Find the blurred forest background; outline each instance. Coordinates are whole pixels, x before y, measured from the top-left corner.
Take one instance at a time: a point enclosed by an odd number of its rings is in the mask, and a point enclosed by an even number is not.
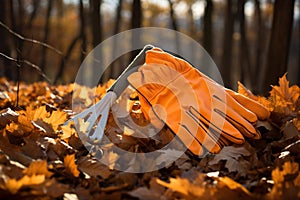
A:
[[[18,80],[30,82],[47,80],[53,84],[73,82],[80,64],[90,51],[102,41],[109,37],[122,31],[140,27],[163,27],[173,29],[188,35],[200,43],[208,52],[216,63],[221,72],[225,86],[235,89],[237,80],[242,81],[249,88],[258,93],[262,94],[270,90],[269,85],[275,85],[279,77],[288,71],[288,79],[294,84],[300,84],[300,0],[0,0],[0,77],[6,77],[11,80]],[[113,63],[114,67],[103,81],[110,77],[116,78],[130,61],[131,56],[123,56]],[[130,45],[130,40],[123,43]]]

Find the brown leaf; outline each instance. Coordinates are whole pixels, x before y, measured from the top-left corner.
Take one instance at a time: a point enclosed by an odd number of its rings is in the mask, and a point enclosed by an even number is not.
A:
[[[5,126],[12,121],[16,121],[18,118],[18,113],[15,112],[9,108],[5,109],[0,111],[0,127],[3,126]]]
[[[66,155],[64,159],[64,165],[68,173],[72,174],[73,176],[78,177],[80,173],[77,166],[75,162],[75,154],[70,154],[72,155]]]
[[[243,144],[245,145],[237,146],[226,146],[217,154],[215,156],[208,164],[210,165],[214,165],[219,164],[219,162],[223,160],[224,161],[226,162],[225,166],[228,170],[230,172],[238,172],[240,175],[245,176],[250,168],[256,163],[250,163],[247,158],[247,160],[242,157],[245,157],[254,156],[254,151],[251,146],[247,143]]]
[[[111,174],[112,172],[107,166],[103,164],[99,161],[95,159],[91,159],[83,158],[82,159],[78,161],[78,168],[80,171],[85,173],[89,175],[90,176],[97,177],[95,176],[100,176],[104,179],[108,178]]]

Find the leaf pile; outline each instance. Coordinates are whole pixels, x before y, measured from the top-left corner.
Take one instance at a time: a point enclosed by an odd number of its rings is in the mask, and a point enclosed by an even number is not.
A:
[[[73,114],[71,110],[72,97],[77,106],[74,110],[77,112],[101,99],[112,81],[93,89],[82,86],[75,86],[80,89],[73,92],[74,84],[55,86],[42,82],[31,84],[20,83],[18,108],[16,107],[17,93],[16,84],[0,78],[0,199],[133,199],[271,199],[300,199],[300,174],[299,170],[300,156],[300,142],[299,138],[300,124],[300,102],[299,98],[300,90],[298,86],[290,86],[285,74],[279,81],[279,86],[273,86],[268,97],[255,96],[239,82],[239,92],[267,106],[272,114],[268,121],[260,122],[256,125],[262,135],[262,139],[257,141],[248,140],[244,145],[227,146],[217,155],[209,154],[200,159],[187,152],[172,164],[157,171],[135,174],[120,172],[113,169],[117,161],[124,159],[111,149],[112,142],[127,151],[138,152],[152,151],[160,148],[172,139],[172,134],[166,126],[158,135],[150,139],[133,137],[131,132],[121,131],[111,114],[105,132],[110,141],[103,146],[104,156],[109,166],[103,164],[95,159],[83,145],[72,123],[63,125]],[[128,167],[134,167],[138,169],[154,163],[163,163],[168,156],[177,154],[176,150],[170,150],[169,155],[158,157],[153,161],[146,157],[138,161],[134,159],[128,163]],[[130,116],[135,123],[145,125],[147,122],[140,111],[138,99],[132,98],[130,105]]]

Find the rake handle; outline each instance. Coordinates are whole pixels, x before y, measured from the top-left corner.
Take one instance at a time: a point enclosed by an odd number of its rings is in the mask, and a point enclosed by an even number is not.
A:
[[[134,59],[123,72],[114,83],[108,90],[108,92],[113,92],[119,97],[129,84],[128,80],[127,79],[129,75],[133,72],[135,72],[138,70],[138,66],[144,64],[145,60],[145,55],[146,51],[150,50],[155,46],[149,45],[145,45],[144,47]],[[129,72],[130,70],[130,74]]]

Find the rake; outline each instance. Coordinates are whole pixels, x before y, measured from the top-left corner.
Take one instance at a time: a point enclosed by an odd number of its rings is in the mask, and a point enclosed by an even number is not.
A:
[[[74,121],[76,127],[80,127],[78,119],[85,119],[86,122],[88,122],[88,126],[86,130],[86,133],[92,141],[98,140],[99,141],[102,139],[107,122],[108,117],[110,109],[116,100],[129,85],[127,78],[130,74],[136,71],[140,65],[144,64],[146,51],[150,50],[154,47],[151,45],[146,45],[139,53],[123,72],[117,79],[114,83],[107,91],[104,97],[98,102],[92,106],[87,109],[76,115],[66,122],[67,123],[70,121]],[[95,126],[94,133],[92,131]],[[100,117],[100,120],[97,119]]]

